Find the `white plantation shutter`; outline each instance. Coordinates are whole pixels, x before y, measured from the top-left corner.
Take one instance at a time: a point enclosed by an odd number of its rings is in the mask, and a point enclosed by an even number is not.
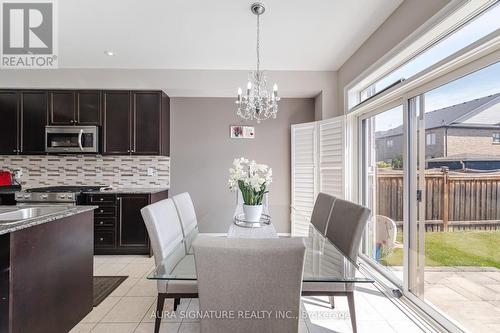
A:
[[[325,193],[332,195],[339,198],[344,198],[345,189],[344,182],[344,116],[338,117],[318,122],[318,131],[319,153],[318,159],[319,165],[318,169],[319,175],[319,191]]]
[[[316,194],[316,160],[317,156],[316,141],[316,123],[305,123],[307,124],[292,125],[291,132],[291,158],[292,168],[291,172],[292,178],[292,203],[291,217],[292,221],[291,230],[292,235],[308,235],[309,221],[308,219],[311,215]]]
[[[308,235],[309,222],[316,197],[320,191],[343,199],[345,195],[344,168],[344,157],[345,153],[344,146],[345,127],[344,116],[316,122],[292,125],[291,135],[292,189],[291,231],[293,236]]]

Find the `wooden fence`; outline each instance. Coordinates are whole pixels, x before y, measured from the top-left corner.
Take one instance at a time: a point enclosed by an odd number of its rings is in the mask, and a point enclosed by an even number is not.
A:
[[[426,231],[483,230],[500,230],[500,173],[461,173],[438,169],[426,170],[424,198],[425,196]],[[377,214],[387,216],[396,221],[398,227],[402,229],[403,211],[403,178],[402,171],[387,169],[378,169],[377,174],[378,185],[377,192]]]

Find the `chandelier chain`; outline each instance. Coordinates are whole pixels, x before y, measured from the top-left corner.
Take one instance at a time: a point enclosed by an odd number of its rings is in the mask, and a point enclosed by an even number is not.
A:
[[[259,72],[260,68],[260,15],[257,15],[257,44],[256,48],[257,58],[257,72]]]

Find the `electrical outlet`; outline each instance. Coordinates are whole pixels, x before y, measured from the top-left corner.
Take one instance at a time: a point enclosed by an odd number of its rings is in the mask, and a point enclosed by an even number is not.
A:
[[[155,174],[155,169],[152,167],[148,167],[147,170],[147,175],[150,176],[154,176]]]

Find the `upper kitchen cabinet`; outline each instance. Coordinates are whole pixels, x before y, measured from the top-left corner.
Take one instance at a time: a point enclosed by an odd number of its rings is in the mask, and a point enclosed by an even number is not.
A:
[[[41,91],[25,91],[21,93],[21,113],[20,130],[21,136],[20,149],[19,153],[28,154],[45,154],[45,142],[43,138],[45,137],[45,128],[47,124],[48,100],[48,96],[47,92]]]
[[[108,91],[103,93],[104,117],[103,135],[104,139],[103,150],[103,154],[129,154],[131,150],[131,117],[130,113],[131,105],[131,94],[127,91]]]
[[[99,126],[102,124],[101,99],[101,93],[98,91],[76,91],[76,116],[77,124],[82,125],[88,126],[92,125]]]
[[[72,91],[49,91],[50,107],[50,124],[55,125],[69,125],[75,123],[75,93]]]
[[[169,155],[169,129],[170,120],[169,97],[161,91],[135,91],[129,92],[115,91],[103,92],[104,106],[104,154],[158,155]]]
[[[101,125],[101,99],[99,91],[62,91],[50,91],[49,96],[50,102],[49,113],[50,125],[93,125],[97,126]]]
[[[18,150],[18,132],[19,110],[19,96],[18,92],[12,91],[0,91],[0,112],[2,119],[0,123],[0,154],[15,154]]]
[[[0,124],[0,154],[15,154],[19,153],[28,154],[41,154],[45,153],[44,141],[45,129],[47,122],[48,98],[46,92],[40,91],[0,91],[0,110],[2,117]]]

